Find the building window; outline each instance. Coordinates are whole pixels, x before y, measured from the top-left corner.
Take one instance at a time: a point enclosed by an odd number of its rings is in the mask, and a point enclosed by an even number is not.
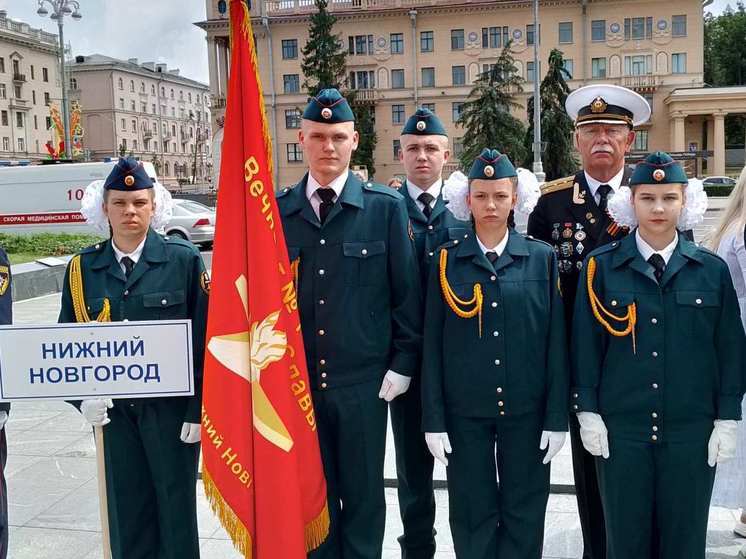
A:
[[[648,152],[648,130],[638,130],[636,133],[633,148],[633,150],[638,151]]]
[[[136,102],[133,100],[131,100],[130,106],[132,111],[134,112],[136,109]]]
[[[348,37],[348,53],[351,55],[370,55],[374,54],[373,39],[373,35],[358,35]]]
[[[401,89],[405,87],[405,75],[403,69],[392,69],[391,72],[391,89]]]
[[[8,111],[3,109],[0,113],[0,117],[2,125],[3,126],[8,126],[9,121],[8,118]],[[49,118],[51,121],[51,117],[46,117]]]
[[[401,144],[399,139],[394,139],[392,143],[393,153],[393,159],[398,160],[400,156],[401,150]]]
[[[434,48],[434,31],[421,31],[420,34],[420,50],[422,53],[429,52],[433,52]]]
[[[644,94],[643,96],[648,103],[650,107],[651,113],[651,118],[652,116],[653,110],[653,106],[654,98],[653,94]]]
[[[137,151],[138,149],[138,141],[137,139],[133,139],[132,147],[134,151]]]
[[[145,81],[141,81],[141,85],[140,90],[143,94],[144,93],[146,92],[146,86],[144,82]]]
[[[124,88],[123,84],[123,80],[120,76],[118,79],[118,88],[119,90],[123,90]]]
[[[465,85],[465,66],[452,66],[452,85],[456,86],[461,85]]]
[[[44,82],[48,82],[49,80],[48,73],[48,69],[45,67],[43,67],[42,70],[42,79]]]
[[[298,43],[297,39],[283,39],[282,42],[282,59],[296,59],[298,56]]]
[[[7,95],[6,84],[0,84],[0,99],[6,99],[7,97]]]
[[[151,106],[152,112],[152,114],[156,114],[156,104],[152,104]]]
[[[451,50],[464,50],[464,29],[452,29],[451,32]]]
[[[686,53],[673,53],[671,56],[671,70],[673,74],[684,74],[687,72],[686,65],[686,59],[687,57]]]
[[[435,103],[422,103],[422,108],[429,110],[434,113],[436,112],[436,107]]]
[[[625,75],[637,75],[652,74],[652,55],[636,55],[634,56],[625,56],[624,60],[625,70]]]
[[[32,102],[35,106],[36,104],[36,91],[34,90],[32,90]]]
[[[44,95],[44,100],[45,106],[49,106],[51,102],[51,100],[49,92],[45,92]]]
[[[300,87],[299,78],[299,74],[290,74],[288,75],[283,75],[284,93],[289,94],[294,93],[298,93]]]
[[[454,123],[458,121],[461,116],[462,111],[464,103],[462,102],[453,102],[452,105],[452,120]]]
[[[16,112],[16,126],[19,128],[23,128],[24,124],[23,113],[18,112],[17,114]]]
[[[17,99],[21,99],[22,97],[21,86],[19,85],[15,85],[14,88],[14,97]]]
[[[131,120],[131,128],[132,132],[137,132],[137,123],[135,119]]]
[[[147,113],[147,103],[143,103],[145,102],[141,103],[141,112],[145,114]]]
[[[453,139],[453,155],[455,158],[459,158],[463,152],[463,137],[458,137]]]
[[[5,61],[4,57],[0,57],[0,73],[5,73]],[[6,149],[5,151],[7,151]]]
[[[624,22],[625,30],[625,40],[639,40],[652,38],[653,17],[637,17],[635,18],[625,18]]]
[[[606,20],[593,20],[591,24],[591,41],[606,41]]]
[[[404,50],[404,42],[403,33],[391,33],[390,36],[390,50],[391,54],[403,54]]]
[[[563,67],[567,74],[565,77],[567,79],[572,79],[574,74],[574,67],[573,60],[571,59],[564,59],[563,62]]]
[[[560,22],[558,27],[559,41],[560,44],[565,44],[573,42],[573,22]]]
[[[7,151],[6,152],[10,150],[10,139],[7,137],[3,137],[3,151]]]
[[[47,116],[49,117],[45,117],[45,122],[46,128],[47,130],[51,129],[52,125],[52,121],[51,117]]]
[[[287,161],[291,163],[294,162],[303,162],[303,153],[301,148],[298,143],[290,143],[286,145]]]
[[[600,58],[592,58],[592,78],[606,78],[606,57]]]
[[[286,129],[296,129],[300,128],[301,120],[301,113],[299,109],[285,109],[285,123]]]
[[[161,87],[160,92],[161,97],[165,98],[165,88],[163,87]]]
[[[73,77],[71,78],[70,79],[70,89],[75,90],[79,89],[78,88],[77,83],[77,79]]]
[[[24,138],[18,138],[18,142],[17,140],[18,146],[18,151],[23,152],[25,151],[25,143]]]
[[[405,108],[403,104],[393,104],[392,107],[392,124],[398,125],[399,124],[403,124],[405,119]]]
[[[672,18],[672,37],[683,37],[687,35],[687,15],[673,15]]]
[[[173,100],[175,99],[175,94],[174,89],[170,89],[170,99]]]
[[[421,69],[421,87],[435,87],[435,69],[432,67],[426,67]]]
[[[35,70],[34,65],[30,65],[30,73],[32,81],[34,78],[35,80]]]
[[[536,76],[535,69],[535,65],[533,61],[530,61],[526,63],[526,81],[531,82],[535,80]]]
[[[534,24],[526,24],[526,45],[533,45],[535,39]],[[538,44],[541,44],[541,36],[540,38],[541,30],[541,25],[539,25]]]
[[[156,94],[155,85],[153,84],[151,84],[151,95],[155,95]]]
[[[496,27],[482,28],[482,48],[502,48],[504,44],[507,44],[509,37],[509,31],[507,26],[502,27]]]
[[[38,119],[37,115],[34,115],[34,129],[37,130],[38,130]]]
[[[133,80],[131,80],[130,83],[130,92],[135,92],[135,85]]]
[[[350,89],[371,89],[375,87],[375,81],[374,83],[375,73],[373,70],[350,72],[349,78],[350,82]]]

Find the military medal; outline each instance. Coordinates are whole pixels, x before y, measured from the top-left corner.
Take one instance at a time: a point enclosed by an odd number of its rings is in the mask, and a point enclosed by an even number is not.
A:
[[[576,223],[576,225],[577,231],[576,231],[574,236],[577,241],[581,241],[585,240],[587,236],[585,232],[583,230],[583,225],[579,223]]]
[[[565,228],[562,233],[562,237],[566,239],[568,239],[572,238],[573,234],[572,228],[572,223],[565,223],[564,226]]]
[[[581,261],[577,261],[576,264],[577,269],[580,270],[581,270],[583,266],[583,262]]]
[[[560,246],[560,252],[561,256],[565,258],[569,258],[572,255],[573,251],[573,246],[571,242],[563,242]]]
[[[583,252],[585,247],[584,246],[582,243],[583,242],[578,242],[575,248],[575,249],[579,255],[582,255],[582,251]]]
[[[560,224],[561,223],[554,223],[553,226],[553,230],[551,234],[551,238],[556,241],[557,240],[559,240],[560,234],[559,230]]]
[[[572,270],[572,263],[568,260],[560,260],[559,262],[559,266],[558,266],[560,271],[566,273]]]
[[[585,191],[581,191],[578,183],[575,181],[573,188],[573,204],[585,204]]]

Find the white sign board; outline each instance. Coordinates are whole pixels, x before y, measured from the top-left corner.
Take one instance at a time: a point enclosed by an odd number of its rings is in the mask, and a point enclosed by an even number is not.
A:
[[[0,326],[0,400],[74,400],[90,398],[140,398],[194,395],[194,389],[191,326],[191,320],[169,320],[41,325]]]

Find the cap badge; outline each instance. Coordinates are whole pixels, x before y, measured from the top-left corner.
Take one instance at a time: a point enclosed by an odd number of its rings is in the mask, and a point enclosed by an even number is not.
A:
[[[495,168],[490,165],[488,165],[484,167],[484,175],[489,178],[491,178],[495,173],[494,169]]]
[[[417,130],[421,132],[425,130],[426,128],[426,122],[424,121],[418,121],[416,125]]]
[[[606,111],[608,106],[604,99],[600,97],[596,97],[590,105],[591,112],[595,114],[602,113]]]
[[[129,187],[133,186],[135,183],[135,178],[131,175],[127,175],[124,180],[125,185]]]
[[[326,107],[321,110],[321,117],[327,120],[331,119],[332,115],[333,114],[331,109],[327,107]]]
[[[653,171],[652,175],[654,179],[655,180],[659,182],[663,180],[664,179],[666,175],[664,170],[661,169],[657,169]]]

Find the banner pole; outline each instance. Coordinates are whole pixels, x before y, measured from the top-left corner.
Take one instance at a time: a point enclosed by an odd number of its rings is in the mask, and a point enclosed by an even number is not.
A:
[[[100,514],[102,530],[102,537],[103,555],[104,559],[112,559],[108,515],[107,491],[106,486],[104,448],[103,426],[95,426],[94,431],[97,461],[97,476]]]

